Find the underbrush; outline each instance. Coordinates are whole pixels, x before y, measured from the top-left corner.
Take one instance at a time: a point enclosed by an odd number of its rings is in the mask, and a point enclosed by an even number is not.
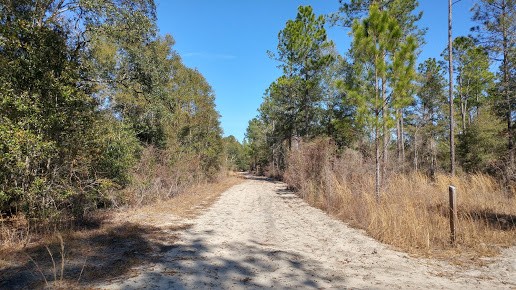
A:
[[[236,174],[231,174],[216,181],[188,187],[183,192],[165,200],[160,200],[144,205],[90,213],[81,227],[55,234],[51,233],[32,235],[22,243],[5,243],[0,246],[0,289],[33,289],[37,288],[68,289],[88,288],[97,283],[110,279],[114,279],[127,275],[131,275],[134,267],[160,258],[159,254],[167,251],[173,247],[179,233],[191,225],[180,222],[174,223],[177,218],[194,218],[218,199],[221,193],[244,180]],[[18,226],[23,229],[25,220],[20,218]]]
[[[198,157],[190,154],[183,154],[176,152],[168,152],[151,147],[147,147],[143,151],[138,163],[134,168],[131,177],[131,183],[126,187],[122,189],[115,189],[108,191],[105,195],[112,207],[129,206],[139,206],[155,202],[160,200],[164,200],[184,192],[189,188],[212,181],[216,181],[220,175],[212,176],[207,176],[203,171],[201,167],[201,162]]]
[[[375,199],[374,164],[366,160],[357,151],[347,150],[337,156],[335,148],[329,140],[323,139],[302,145],[299,150],[291,152],[284,180],[311,204],[324,210],[355,227],[366,230],[368,234],[380,241],[400,248],[413,254],[451,259],[458,263],[496,254],[502,248],[516,245],[516,199],[509,194],[491,177],[481,174],[464,174],[451,179],[445,174],[437,174],[434,180],[419,172],[388,174],[383,183],[380,202]],[[458,209],[458,233],[456,246],[450,245],[448,185],[454,185],[457,191]]]
[[[14,245],[27,244],[32,240],[37,239],[42,236],[56,232],[77,231],[88,226],[90,217],[99,209],[124,208],[135,208],[167,200],[178,195],[191,192],[192,189],[210,183],[215,183],[227,177],[227,170],[221,170],[210,175],[206,174],[202,163],[197,155],[178,152],[170,152],[149,146],[143,149],[139,160],[130,173],[130,182],[124,188],[106,180],[101,180],[101,186],[92,194],[78,194],[70,204],[79,205],[69,208],[55,205],[45,208],[44,214],[40,213],[34,217],[25,215],[23,211],[11,216],[0,216],[0,248]],[[79,210],[74,209],[79,206]]]

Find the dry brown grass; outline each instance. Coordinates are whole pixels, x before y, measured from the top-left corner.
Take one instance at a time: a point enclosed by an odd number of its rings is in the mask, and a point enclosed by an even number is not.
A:
[[[116,219],[134,222],[142,222],[155,225],[167,220],[174,220],[180,218],[193,218],[210,206],[217,200],[221,193],[233,186],[245,180],[239,175],[231,172],[228,177],[222,178],[217,182],[200,184],[193,186],[187,189],[171,198],[162,200],[136,208],[122,209],[117,212]]]
[[[192,218],[195,217],[205,209],[211,206],[220,196],[220,194],[224,192],[233,186],[243,182],[244,181],[243,177],[238,174],[231,173],[228,177],[224,178],[218,182],[214,183],[209,183],[198,185],[188,189],[183,193],[164,203],[159,203],[157,207],[153,207],[154,210],[165,212],[170,212],[180,217]]]
[[[374,173],[373,166],[364,161],[358,153],[353,151],[347,151],[337,158],[334,148],[328,140],[319,140],[314,143],[304,144],[301,150],[293,153],[289,160],[289,168],[285,174],[285,180],[292,186],[311,204],[329,212],[334,216],[356,227],[366,230],[368,234],[380,241],[402,249],[413,254],[447,259],[459,264],[478,260],[482,257],[498,254],[502,247],[516,246],[516,198],[509,198],[496,181],[490,177],[483,174],[465,175],[452,179],[443,174],[438,174],[434,182],[424,175],[416,172],[409,174],[390,174],[383,185],[381,201],[377,202],[374,195]],[[450,237],[448,207],[448,187],[451,183],[457,188],[459,221],[457,247],[450,246]]]
[[[24,244],[18,243],[1,243],[0,252],[0,289],[23,288],[40,288],[46,285],[43,274],[52,288],[72,289],[98,282],[137,274],[136,266],[161,259],[161,254],[173,247],[178,234],[190,226],[188,219],[195,217],[217,200],[221,193],[244,180],[235,173],[225,178],[221,178],[218,182],[201,184],[187,189],[182,193],[168,199],[154,202],[139,208],[132,207],[94,212],[83,222],[81,230],[63,232],[63,244],[55,234],[33,235],[31,241]],[[58,283],[54,283],[54,264],[49,253],[60,253],[63,246],[66,259],[64,263],[63,280],[59,274]],[[54,261],[56,264],[60,256],[54,254]]]

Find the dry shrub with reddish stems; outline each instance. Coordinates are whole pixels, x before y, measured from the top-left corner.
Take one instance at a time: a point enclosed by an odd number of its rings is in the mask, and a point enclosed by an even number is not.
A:
[[[133,170],[131,177],[132,181],[129,186],[121,190],[115,189],[107,193],[106,195],[113,207],[117,207],[121,205],[139,206],[152,203],[161,200],[165,200],[169,198],[185,192],[190,188],[210,182],[219,180],[226,171],[222,170],[214,176],[207,176],[203,171],[201,167],[201,162],[198,156],[194,154],[178,152],[169,152],[166,150],[161,150],[151,147],[146,147],[143,151],[140,160]]]
[[[100,208],[118,208],[122,207],[137,208],[147,205],[155,205],[162,201],[166,201],[173,197],[190,194],[194,189],[200,188],[209,183],[218,184],[227,182],[228,171],[223,169],[217,173],[210,175],[203,172],[201,161],[198,155],[187,152],[160,150],[148,145],[141,153],[141,157],[131,173],[131,182],[126,188],[119,188],[107,183],[98,202]],[[21,214],[5,218],[0,215],[0,247],[16,245],[21,243],[26,245],[33,238],[41,235],[50,234],[56,231],[71,231],[81,229],[81,224],[90,222],[86,216],[81,221],[64,212],[51,220],[45,220],[29,219]],[[94,207],[92,212],[87,213],[87,216],[95,216]],[[195,202],[196,196],[192,196],[189,202]],[[174,203],[180,199],[174,199]]]
[[[383,182],[381,199],[377,202],[374,192],[374,164],[366,160],[356,151],[348,150],[336,155],[336,148],[329,139],[319,139],[312,142],[303,144],[299,150],[291,152],[288,161],[288,168],[284,175],[285,181],[293,188],[309,203],[328,212],[333,216],[365,231],[377,240],[394,246],[413,254],[449,259],[459,263],[497,254],[501,248],[516,245],[516,198],[509,196],[493,178],[482,174],[463,174],[452,179],[444,174],[437,174],[435,180],[431,180],[425,175],[418,172],[405,173],[390,173]],[[456,187],[458,204],[458,234],[456,247],[450,245],[448,190],[450,183]]]

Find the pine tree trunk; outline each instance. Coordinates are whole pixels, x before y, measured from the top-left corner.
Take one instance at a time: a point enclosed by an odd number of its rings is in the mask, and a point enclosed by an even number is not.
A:
[[[463,94],[463,85],[462,78],[463,77],[459,76],[459,89],[460,111],[462,123],[462,134],[465,134],[466,130],[466,113],[467,115],[466,101]],[[459,75],[461,75],[463,71],[459,71]]]
[[[380,199],[380,186],[381,182],[380,169],[380,150],[378,132],[379,134],[378,126],[375,126],[375,188],[376,198],[379,203]],[[378,123],[379,120],[379,114],[378,109],[375,114],[376,114],[376,119]]]
[[[453,105],[454,107],[453,100],[453,66],[452,53],[453,49],[452,44],[452,0],[449,0],[448,7],[448,40],[449,74],[449,103],[450,109],[449,107],[450,119],[449,125],[450,157],[450,173],[452,177],[455,175],[455,153],[454,130],[454,110]]]
[[[397,139],[396,137],[397,151],[397,157],[399,163],[401,160],[401,131],[400,122],[398,116],[398,110],[396,110],[396,133]]]
[[[509,166],[512,170],[514,167],[514,145],[512,127],[512,107],[509,86],[509,51],[508,28],[505,26],[507,22],[507,6],[506,1],[502,1],[502,15],[501,19],[504,26],[503,28],[503,61],[502,65],[503,69],[503,78],[504,94],[506,99],[507,105],[507,110],[506,117],[507,121],[508,139]]]
[[[403,110],[400,109],[400,126],[401,130],[400,135],[401,139],[400,143],[401,147],[401,161],[404,165],[405,159],[405,149],[404,130],[404,121],[403,123],[404,117]]]
[[[387,172],[388,156],[388,150],[389,136],[387,128],[388,113],[387,108],[386,82],[385,74],[382,78],[381,94],[382,108],[382,130],[383,144],[382,163],[381,161],[382,169],[382,175],[384,180]]]
[[[437,159],[436,149],[436,145],[435,138],[432,137],[431,141],[431,159],[430,172],[430,176],[432,180],[435,180],[435,175],[437,163],[436,161]]]
[[[464,102],[461,102],[461,110],[462,126],[462,134],[465,134],[466,130],[466,121],[467,123],[466,116],[466,106]]]
[[[403,112],[403,109],[397,109],[396,111],[397,121],[397,154],[399,165],[404,166],[405,158],[404,136]]]
[[[418,170],[418,147],[417,130],[417,126],[416,129],[414,133],[414,168],[417,173]]]
[[[379,101],[379,86],[378,71],[375,66],[375,126],[374,124],[375,132],[375,137],[374,135],[375,143],[375,189],[376,199],[378,203],[380,200],[380,189],[381,185],[380,166],[380,159],[379,136],[379,121],[380,107],[378,103]],[[377,58],[374,62],[377,63]]]

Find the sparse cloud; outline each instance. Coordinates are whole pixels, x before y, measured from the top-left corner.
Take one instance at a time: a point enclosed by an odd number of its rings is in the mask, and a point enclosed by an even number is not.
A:
[[[219,53],[215,53],[197,52],[191,52],[183,54],[183,57],[194,57],[206,59],[219,60],[229,60],[236,59],[236,56],[231,54]]]

